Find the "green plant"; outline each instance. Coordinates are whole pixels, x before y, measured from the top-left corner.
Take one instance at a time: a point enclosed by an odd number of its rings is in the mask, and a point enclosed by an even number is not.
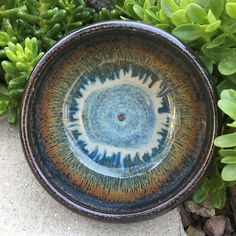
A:
[[[80,27],[85,24],[89,23],[93,18],[95,11],[94,9],[86,7],[86,3],[82,0],[23,0],[9,0],[5,1],[0,1],[0,20],[1,24],[0,35],[0,58],[1,62],[0,73],[0,81],[3,81],[0,85],[0,116],[8,112],[8,121],[11,123],[16,123],[17,119],[17,112],[25,84],[32,69],[39,59],[44,51],[45,51],[54,44],[62,37],[71,31]]]
[[[228,123],[227,126],[230,128],[225,128],[225,134],[216,138],[215,143],[215,145],[221,148],[219,152],[221,158],[220,161],[221,163],[225,164],[222,170],[222,176],[223,180],[228,181],[236,181],[236,126],[236,91],[229,89],[230,90],[225,90],[221,93],[221,97],[219,101],[218,100],[218,105],[222,110],[222,111],[230,117],[233,121],[232,123]]]
[[[215,208],[221,208],[225,205],[226,192],[225,190],[227,186],[226,181],[225,183],[221,177],[218,167],[218,162],[217,158],[215,158],[212,163],[208,172],[200,187],[194,192],[193,196],[193,200],[197,203],[199,203],[203,201],[207,198],[209,198],[212,204]]]
[[[93,22],[107,21],[110,20],[119,19],[120,17],[120,11],[116,9],[114,9],[110,11],[108,9],[104,8],[103,7],[100,11],[95,13],[93,17]]]
[[[236,92],[232,90],[224,90],[227,89],[236,89],[236,0],[161,0],[157,1],[153,0],[124,0],[119,2],[116,6],[123,14],[122,19],[135,20],[154,25],[170,33],[178,38],[193,49],[197,55],[201,58],[211,75],[221,97],[219,102],[219,106],[231,119],[236,120]],[[236,179],[236,135],[235,131],[236,125],[235,121],[229,125],[230,129],[223,128],[222,132],[223,136],[218,137],[215,141],[215,145],[224,148],[219,151],[220,156],[215,157],[205,178],[201,185],[193,195],[194,202],[200,202],[209,197],[214,207],[221,208],[224,206],[227,187],[234,184]]]
[[[234,121],[223,126],[222,135],[215,139],[215,145],[221,148],[219,152],[219,156],[213,160],[213,162],[210,167],[210,169],[201,186],[194,192],[193,198],[195,202],[200,202],[204,200],[209,197],[212,203],[215,208],[221,208],[225,205],[226,192],[226,188],[236,184],[236,134],[235,130],[236,124],[236,91],[231,89],[227,89],[222,91],[218,104],[219,108]]]
[[[2,66],[5,73],[5,80],[7,84],[7,87],[2,85],[0,87],[0,115],[2,115],[8,111],[8,121],[11,123],[15,123],[17,118],[17,113],[20,103],[21,97],[23,93],[25,84],[27,80],[29,75],[36,64],[43,54],[42,51],[40,54],[38,47],[38,42],[36,38],[26,38],[22,45],[18,43],[15,44],[9,41],[7,48],[6,46],[4,50],[6,56],[8,60],[2,61]]]

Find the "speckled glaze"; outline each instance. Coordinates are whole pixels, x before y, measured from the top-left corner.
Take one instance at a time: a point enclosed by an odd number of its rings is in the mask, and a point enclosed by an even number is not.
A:
[[[183,200],[193,189],[204,173],[210,161],[217,129],[216,125],[217,117],[213,88],[203,67],[185,46],[168,34],[158,29],[141,23],[118,21],[97,24],[79,30],[67,36],[50,49],[40,61],[31,75],[24,96],[21,115],[21,137],[27,160],[35,175],[48,192],[63,204],[76,211],[97,218],[112,221],[129,221],[142,219],[165,212]]]
[[[175,105],[171,103],[171,97],[166,95],[167,87],[161,80],[153,75],[145,69],[132,63],[125,65],[115,65],[112,63],[106,63],[101,66],[101,73],[96,69],[90,73],[83,74],[76,80],[66,94],[63,107],[63,121],[70,146],[78,160],[93,171],[110,177],[127,178],[142,174],[155,168],[167,155],[171,145],[170,141],[173,137],[175,126],[171,127],[171,123],[176,122]]]

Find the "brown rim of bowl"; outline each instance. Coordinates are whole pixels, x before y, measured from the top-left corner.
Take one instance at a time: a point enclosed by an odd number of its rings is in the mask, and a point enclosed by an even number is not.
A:
[[[172,209],[187,198],[189,195],[196,187],[202,178],[212,158],[214,150],[213,146],[214,138],[216,137],[218,128],[218,117],[216,105],[216,93],[212,83],[211,82],[205,68],[196,56],[192,54],[191,50],[178,40],[169,34],[155,27],[141,23],[129,21],[110,21],[91,25],[78,30],[66,36],[57,43],[50,49],[46,53],[35,67],[31,74],[25,89],[22,102],[20,118],[20,131],[22,144],[27,161],[32,171],[45,190],[56,200],[72,210],[83,215],[92,217],[96,219],[104,220],[112,222],[126,222],[151,218],[151,217],[162,214]],[[213,124],[211,126],[213,132],[213,136],[207,150],[205,162],[203,164],[198,170],[194,178],[177,194],[161,205],[155,207],[144,211],[130,214],[110,214],[94,211],[88,208],[86,208],[77,204],[66,197],[54,186],[50,183],[37,164],[36,159],[33,155],[28,136],[27,117],[29,109],[30,99],[34,91],[34,83],[36,83],[38,79],[38,74],[46,67],[48,62],[62,49],[70,45],[70,41],[78,40],[82,37],[87,35],[92,32],[113,29],[121,29],[124,28],[129,28],[135,31],[141,31],[145,33],[157,36],[169,41],[177,50],[181,50],[197,68],[204,79],[203,82],[207,87],[212,105]]]

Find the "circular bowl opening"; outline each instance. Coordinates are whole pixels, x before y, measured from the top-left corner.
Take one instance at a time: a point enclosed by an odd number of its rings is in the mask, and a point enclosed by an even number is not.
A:
[[[26,157],[34,173],[43,186],[60,202],[78,212],[101,219],[127,221],[141,219],[167,211],[183,200],[193,189],[204,173],[210,161],[217,128],[216,123],[217,118],[213,88],[206,72],[197,59],[182,43],[168,34],[154,27],[134,22],[115,21],[97,24],[79,30],[65,37],[47,52],[37,65],[31,75],[24,95],[21,116],[21,135]]]

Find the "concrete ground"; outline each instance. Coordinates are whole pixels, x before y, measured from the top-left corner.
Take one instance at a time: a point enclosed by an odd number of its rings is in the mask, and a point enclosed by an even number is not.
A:
[[[129,224],[119,224],[103,223],[86,218],[72,212],[58,203],[50,196],[46,192],[36,180],[29,168],[23,154],[18,133],[18,128],[14,126],[10,126],[3,118],[0,118],[0,235],[4,236],[8,235],[13,236],[31,236],[38,235],[49,236],[60,235],[67,236],[71,235],[88,236],[133,236],[144,236],[148,235],[165,236],[181,236],[186,235],[184,234],[179,214],[176,209],[162,216],[151,220]]]

